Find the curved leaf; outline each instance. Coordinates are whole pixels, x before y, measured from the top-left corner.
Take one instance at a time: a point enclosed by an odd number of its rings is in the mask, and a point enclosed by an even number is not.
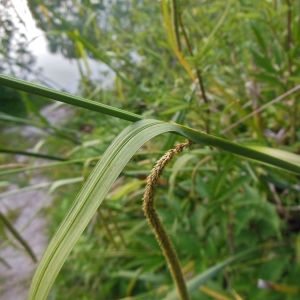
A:
[[[96,166],[75,200],[51,241],[41,260],[34,276],[30,290],[28,299],[42,300],[46,298],[57,275],[75,244],[93,216],[114,182],[129,160],[141,146],[152,138],[160,134],[167,132],[173,132],[181,135],[197,143],[218,147],[224,150],[253,159],[260,161],[265,162],[292,172],[300,173],[300,164],[295,164],[283,161],[277,158],[231,142],[202,133],[174,123],[166,123],[155,120],[141,120],[125,128],[113,142],[106,151]]]

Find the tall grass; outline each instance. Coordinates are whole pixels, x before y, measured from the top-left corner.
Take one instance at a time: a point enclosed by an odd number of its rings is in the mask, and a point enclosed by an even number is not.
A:
[[[77,107],[80,119],[95,125],[94,139],[101,135],[100,146],[86,146],[85,136],[77,138],[65,129],[50,127],[54,136],[71,144],[72,149],[66,157],[55,153],[43,155],[2,146],[0,151],[61,160],[35,169],[72,164],[75,172],[89,173],[91,162],[101,156],[56,231],[35,273],[28,299],[46,299],[59,273],[71,252],[75,248],[66,267],[77,271],[79,275],[69,278],[63,270],[58,285],[65,283],[71,292],[77,279],[82,285],[82,297],[113,299],[127,295],[139,299],[178,299],[177,291],[173,286],[158,248],[140,212],[141,201],[145,179],[156,159],[183,137],[199,145],[185,153],[165,172],[171,176],[158,179],[158,196],[158,212],[180,258],[187,289],[192,299],[207,298],[207,294],[226,297],[260,299],[265,296],[278,299],[292,290],[297,266],[292,264],[293,260],[299,261],[297,235],[291,224],[297,219],[298,197],[297,179],[300,172],[300,157],[296,154],[298,145],[296,141],[299,134],[296,115],[298,91],[299,60],[297,35],[299,28],[296,20],[300,12],[299,3],[255,1],[250,3],[243,1],[188,3],[162,1],[160,5],[133,1],[130,5],[111,7],[110,29],[96,22],[98,10],[91,16],[92,4],[81,6],[74,18],[81,16],[84,27],[74,29],[57,7],[44,5],[38,17],[41,24],[49,26],[47,35],[52,43],[55,38],[67,41],[66,47],[74,46],[74,54],[86,60],[86,54],[108,65],[116,74],[116,88],[105,92],[89,83],[82,72],[82,92],[84,96],[93,95],[94,101],[57,91],[0,74],[0,84],[24,92],[60,101]],[[260,291],[252,281],[259,278],[286,284],[287,289],[276,290],[276,285]],[[68,25],[67,29],[58,28],[44,21],[49,13]],[[93,35],[108,37],[112,27],[118,41],[103,42],[93,39]],[[34,125],[44,127],[50,126],[36,111]],[[137,51],[142,58],[140,65],[130,59],[130,51]],[[30,166],[1,172],[7,175],[36,168]],[[2,115],[3,119],[15,122],[22,120]],[[129,122],[133,122],[117,134],[119,129]],[[32,6],[32,10],[38,14],[40,8]],[[146,34],[138,28],[146,27]],[[62,199],[70,199],[68,195],[62,195]],[[106,257],[111,257],[112,268]],[[87,275],[79,273],[87,269]]]

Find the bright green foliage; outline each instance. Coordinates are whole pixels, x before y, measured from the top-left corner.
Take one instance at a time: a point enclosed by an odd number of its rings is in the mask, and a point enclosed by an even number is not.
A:
[[[0,76],[0,84],[19,90],[29,117],[0,114],[0,121],[15,124],[30,124],[45,131],[30,146],[50,159],[58,159],[63,161],[0,171],[11,182],[19,182],[13,174],[20,172],[23,185],[29,177],[24,171],[40,169],[54,184],[48,193],[56,192],[56,200],[51,209],[51,236],[60,223],[34,278],[29,299],[44,299],[49,291],[51,299],[146,299],[177,299],[165,260],[141,210],[141,201],[146,177],[158,158],[177,141],[188,138],[197,144],[185,152],[166,168],[157,187],[157,209],[177,251],[192,299],[213,299],[198,287],[202,285],[231,299],[298,299],[288,291],[298,291],[299,265],[299,154],[299,131],[300,24],[300,1],[176,1],[176,22],[168,1],[118,1],[104,4],[93,1],[31,1],[30,8],[40,27],[48,31],[47,37],[53,51],[61,50],[67,57],[82,57],[82,78],[79,89],[82,98]],[[51,126],[27,97],[25,91],[77,106],[74,116],[63,127]],[[87,56],[102,62],[116,72],[115,83],[108,88],[90,78]],[[0,151],[22,153],[30,157],[35,154],[18,144],[15,136],[2,140]],[[259,279],[278,284],[265,289],[256,287]],[[77,183],[83,179],[85,183],[80,191]],[[3,154],[4,161],[9,161],[9,154]],[[270,102],[284,94],[278,101]],[[128,121],[135,122],[127,127]]]

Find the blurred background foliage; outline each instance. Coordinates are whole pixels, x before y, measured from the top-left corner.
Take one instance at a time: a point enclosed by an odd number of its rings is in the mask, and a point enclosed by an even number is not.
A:
[[[171,1],[152,2],[147,0],[115,1],[72,0],[54,1],[28,0],[28,5],[38,27],[45,31],[50,52],[60,52],[67,58],[81,59],[77,66],[82,70],[77,94],[148,117],[180,123],[239,143],[268,146],[300,154],[299,93],[295,92],[277,101],[270,101],[300,85],[300,1],[293,0],[177,1],[177,25],[172,23]],[[300,221],[299,176],[294,175],[206,147],[195,146],[175,160],[164,172],[157,190],[157,207],[178,253],[187,280],[241,251],[256,245],[261,247],[243,261],[228,267],[191,295],[192,299],[295,299],[299,296],[300,241],[299,237]],[[166,264],[155,239],[142,213],[141,202],[146,177],[157,159],[178,140],[174,135],[165,135],[147,143],[127,166],[76,246],[60,274],[51,295],[53,299],[161,299],[146,293],[162,290],[172,283]],[[47,116],[40,115],[39,108],[46,102],[32,101],[28,95],[1,88],[0,107],[2,125],[17,124],[19,119],[7,119],[8,115],[32,120],[35,126],[44,130],[26,148],[33,148],[43,140],[43,152],[71,160],[82,159],[81,163],[71,163],[38,171],[53,181],[81,176],[85,179],[100,155],[128,122],[80,109],[74,110],[71,117],[66,117],[63,127],[47,123]],[[5,9],[0,9],[1,35],[0,70],[17,65],[27,71],[34,62],[23,43],[22,37],[16,38],[18,31],[5,13]],[[49,237],[53,234],[80,188],[78,184],[55,189],[55,202],[45,213],[49,221]],[[87,58],[102,62],[114,71],[116,77],[108,83],[90,77],[90,63]],[[1,142],[4,146],[19,149],[16,136],[3,132]],[[28,172],[17,176],[2,173],[11,182],[24,184],[28,178]],[[259,279],[280,284],[263,289],[256,286]],[[10,107],[13,100],[20,105],[20,114]],[[15,158],[4,153],[1,159],[6,163]],[[13,38],[19,40],[16,45],[11,42]],[[31,157],[27,165],[34,163]]]

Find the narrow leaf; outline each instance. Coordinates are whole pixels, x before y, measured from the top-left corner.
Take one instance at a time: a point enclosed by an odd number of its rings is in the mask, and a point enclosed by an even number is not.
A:
[[[126,120],[134,122],[143,119],[143,117],[126,111],[103,104],[80,97],[68,94],[64,92],[60,92],[53,89],[41,86],[8,76],[0,74],[0,84],[17,90],[21,90],[27,92],[44,97],[57,100],[66,103],[79,107],[85,108],[90,110],[95,111]]]
[[[20,242],[20,243],[25,249],[34,262],[37,262],[36,256],[29,245],[18,232],[7,218],[0,212],[0,218],[3,223],[6,227],[16,239],[16,240]]]
[[[167,123],[154,120],[143,120],[134,123],[124,129],[108,148],[84,185],[51,241],[39,264],[33,279],[28,298],[30,300],[45,300],[58,273],[83,231],[86,227],[116,179],[134,153],[147,141],[156,136],[166,132],[173,132],[182,135],[196,143],[204,144],[217,147],[230,152],[250,158],[269,163],[293,172],[300,173],[300,164],[293,164],[243,146],[193,130],[177,124]],[[221,266],[216,267],[217,270],[224,265],[224,261]]]

